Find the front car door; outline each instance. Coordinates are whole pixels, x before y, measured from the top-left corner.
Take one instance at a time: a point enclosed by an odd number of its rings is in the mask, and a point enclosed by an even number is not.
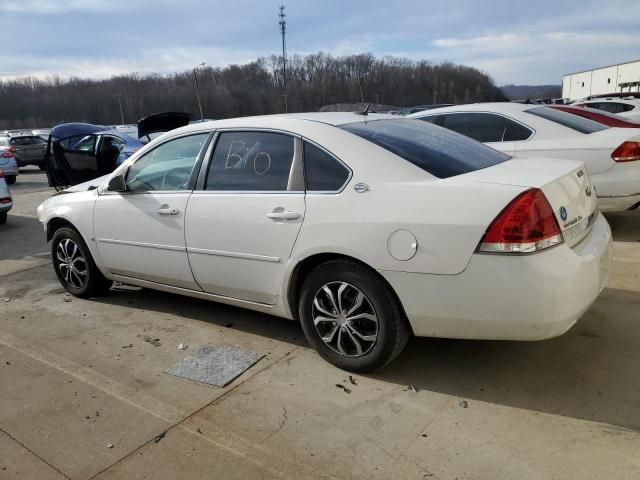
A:
[[[186,241],[189,260],[195,279],[204,291],[217,295],[271,305],[275,303],[291,253],[305,214],[304,178],[302,164],[301,140],[289,134],[269,131],[249,130],[235,131],[219,131],[212,155],[189,202],[186,221]]]
[[[198,133],[174,138],[160,144],[137,159],[126,171],[126,192],[102,191],[96,202],[94,210],[94,231],[100,256],[106,269],[113,274],[189,289],[200,290],[193,278],[186,254],[184,226],[187,204],[193,188],[209,133]]]

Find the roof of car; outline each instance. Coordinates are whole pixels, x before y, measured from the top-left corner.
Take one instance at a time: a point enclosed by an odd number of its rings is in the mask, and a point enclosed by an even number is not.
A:
[[[509,112],[519,112],[528,110],[532,108],[541,107],[545,105],[527,104],[504,102],[489,102],[485,103],[479,103],[459,105],[432,109],[414,113],[406,117],[410,118],[414,118],[426,115],[435,115],[439,113],[462,111],[495,111],[508,113]]]
[[[181,132],[193,132],[205,130],[212,128],[238,127],[257,128],[266,128],[275,127],[280,124],[290,123],[291,120],[315,122],[330,125],[337,126],[352,123],[376,120],[389,119],[397,119],[397,116],[388,114],[378,114],[372,113],[366,114],[362,114],[351,112],[313,112],[309,113],[294,113],[232,118],[192,124],[178,129]]]

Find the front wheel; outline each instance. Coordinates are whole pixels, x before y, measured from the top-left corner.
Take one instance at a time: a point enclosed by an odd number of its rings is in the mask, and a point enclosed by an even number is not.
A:
[[[54,269],[61,284],[67,291],[75,296],[84,298],[105,293],[113,284],[103,276],[95,264],[88,248],[79,233],[72,228],[62,227],[55,232],[52,239],[52,257]]]
[[[7,184],[13,184],[16,182],[16,178],[18,178],[14,175],[6,175],[5,178]]]
[[[393,360],[404,348],[410,336],[410,328],[397,300],[389,287],[377,274],[361,264],[348,260],[332,260],[317,267],[308,275],[303,284],[299,304],[299,315],[305,335],[310,343],[322,357],[339,368],[356,372],[369,372],[381,367]]]

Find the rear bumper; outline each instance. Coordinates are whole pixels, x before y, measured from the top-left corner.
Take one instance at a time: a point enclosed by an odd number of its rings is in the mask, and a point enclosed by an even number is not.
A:
[[[598,206],[601,211],[605,212],[622,211],[630,209],[640,201],[640,161],[632,161],[634,162],[619,163],[606,172],[594,175],[592,175],[592,180],[595,187],[598,200]]]
[[[604,212],[611,212],[629,210],[637,207],[640,202],[640,192],[635,194],[616,196],[598,197],[598,208]]]
[[[12,207],[13,206],[12,202],[7,204],[1,203],[0,204],[0,213],[8,212]]]
[[[465,271],[457,275],[435,275],[385,271],[381,272],[398,294],[414,332],[418,336],[476,339],[517,340],[541,340],[563,334],[579,319],[595,300],[608,280],[611,260],[611,230],[603,216],[599,215],[587,237],[571,248],[564,244],[540,253],[523,256],[474,254]]]
[[[19,173],[18,167],[15,163],[14,165],[7,166],[9,165],[0,165],[0,170],[2,170],[6,176],[17,176]]]

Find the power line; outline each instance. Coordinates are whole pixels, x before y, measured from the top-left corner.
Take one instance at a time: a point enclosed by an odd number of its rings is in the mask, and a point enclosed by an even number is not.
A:
[[[284,91],[285,113],[287,110],[287,92],[286,69],[286,21],[285,19],[286,15],[284,12],[285,8],[284,4],[279,7],[280,12],[278,16],[279,18],[279,24],[282,40],[282,50],[283,64],[282,68],[283,82]]]

